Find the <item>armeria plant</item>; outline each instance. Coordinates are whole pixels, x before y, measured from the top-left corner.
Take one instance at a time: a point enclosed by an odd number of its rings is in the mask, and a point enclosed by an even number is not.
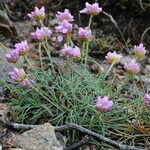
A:
[[[59,125],[72,122],[82,125],[106,136],[111,136],[115,138],[117,134],[122,134],[121,142],[133,144],[130,140],[131,138],[135,141],[143,135],[138,133],[137,126],[133,127],[132,120],[134,118],[138,120],[142,114],[149,114],[150,106],[150,95],[146,94],[142,97],[143,93],[138,92],[136,95],[135,100],[127,100],[129,95],[133,95],[132,94],[128,87],[129,80],[132,85],[132,77],[140,73],[140,59],[145,55],[146,51],[142,43],[138,46],[134,46],[133,53],[134,53],[132,61],[124,64],[124,69],[127,73],[127,79],[123,84],[119,85],[114,90],[114,81],[107,82],[109,76],[112,68],[119,63],[123,55],[116,52],[108,52],[105,58],[110,66],[106,73],[100,73],[98,76],[91,73],[88,69],[88,63],[89,44],[92,40],[92,31],[91,26],[93,17],[99,15],[102,11],[102,9],[98,3],[90,4],[86,1],[85,8],[79,12],[89,15],[89,24],[85,27],[80,27],[77,32],[77,37],[82,42],[82,46],[76,45],[72,38],[73,26],[74,18],[68,9],[66,9],[62,12],[58,11],[56,17],[59,25],[55,27],[54,31],[45,26],[44,21],[46,16],[44,7],[40,8],[35,7],[34,11],[28,14],[28,17],[32,20],[37,22],[38,26],[35,31],[31,33],[31,36],[35,41],[38,46],[40,65],[40,69],[28,58],[28,54],[31,48],[26,40],[15,44],[13,49],[7,52],[6,59],[9,63],[15,64],[15,68],[9,72],[9,77],[13,82],[8,83],[7,81],[2,79],[2,83],[10,90],[13,96],[12,105],[14,109],[14,120],[19,122],[32,123],[37,123],[41,121],[49,121],[55,125]],[[60,54],[67,58],[67,69],[65,72],[57,71],[56,67],[52,59],[51,52],[49,48],[50,41],[49,40],[55,30],[58,34],[57,40],[64,44]],[[19,62],[19,57],[24,57],[31,69],[29,70],[24,70]],[[45,52],[49,59],[48,65],[50,63],[48,70],[44,66],[46,65],[44,61],[43,54]],[[147,117],[149,120],[141,120],[145,126],[149,125],[150,118]],[[128,96],[123,94],[122,90],[128,93]],[[18,84],[20,86],[15,86],[14,82]],[[15,95],[12,93],[18,93]]]

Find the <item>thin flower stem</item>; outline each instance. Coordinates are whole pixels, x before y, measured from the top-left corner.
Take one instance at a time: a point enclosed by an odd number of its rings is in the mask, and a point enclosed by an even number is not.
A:
[[[24,58],[34,71],[36,71],[35,67],[33,65],[29,60],[27,56],[25,54]]]
[[[44,27],[44,25],[42,21],[43,20],[39,20],[41,26]]]
[[[19,62],[16,62],[15,65],[17,68],[21,68],[21,64],[20,66]]]
[[[84,60],[85,50],[85,46],[86,42],[84,41],[82,45],[82,49],[81,54],[82,52],[81,57],[82,60],[81,61],[82,64]]]
[[[114,63],[112,63],[108,69],[106,73],[104,78],[106,78],[114,65]]]
[[[41,41],[39,44],[39,49],[38,47],[39,51],[40,62],[41,66],[43,72],[43,65],[42,58],[41,45]]]
[[[70,43],[70,35],[66,35],[67,41],[66,42],[68,46]]]
[[[71,38],[69,40],[72,47],[74,46],[74,44]]]
[[[85,69],[87,66],[87,61],[89,48],[89,42],[87,40],[86,44],[85,57]]]
[[[42,45],[46,52],[49,58],[52,68],[52,69],[54,73],[55,71],[53,64],[51,55],[49,51],[45,45],[44,41],[43,43],[42,41]]]
[[[90,29],[92,21],[93,16],[91,15],[89,20],[88,27]]]

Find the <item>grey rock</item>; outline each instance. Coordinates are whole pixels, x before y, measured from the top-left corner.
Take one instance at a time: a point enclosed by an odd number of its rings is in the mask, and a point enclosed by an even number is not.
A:
[[[140,77],[140,81],[143,82],[148,92],[149,90],[150,92],[150,77],[144,76],[145,75],[141,76]]]
[[[1,55],[0,60],[0,77],[3,78],[1,77],[5,77],[9,74],[8,73],[13,66],[14,68],[14,65],[7,62],[5,58],[5,54],[7,53],[1,45],[0,47],[0,57]]]
[[[129,56],[125,56],[121,58],[120,62],[123,66],[125,63],[128,63],[133,59]]]
[[[150,75],[150,65],[146,65],[143,71],[144,73]]]
[[[15,146],[21,148],[31,150],[63,150],[63,147],[57,139],[55,133],[53,126],[49,123],[44,123],[46,124],[40,125],[32,129],[27,131],[20,135],[16,135],[14,134],[12,135],[13,143]]]
[[[15,22],[14,25],[15,26],[18,37],[22,38],[23,39],[27,38],[28,39],[29,39],[31,32],[31,31],[35,30],[33,28],[33,23],[30,21],[26,21],[22,22]]]

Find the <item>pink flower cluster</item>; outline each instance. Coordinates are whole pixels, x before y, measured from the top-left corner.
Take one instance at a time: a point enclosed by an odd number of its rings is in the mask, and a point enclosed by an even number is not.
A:
[[[75,47],[67,46],[67,44],[65,44],[63,50],[62,48],[62,53],[68,57],[71,58],[80,58],[81,56],[80,48],[76,46]]]
[[[78,31],[78,37],[84,41],[89,41],[91,39],[92,35],[92,34],[91,30],[87,27],[85,28],[79,28]]]
[[[142,43],[137,46],[135,44],[133,51],[135,55],[137,58],[141,58],[146,54],[146,50]]]
[[[86,7],[82,10],[78,12],[83,13],[84,13],[95,16],[96,15],[98,15],[102,10],[102,8],[98,6],[100,5],[98,3],[90,4],[87,2],[85,4]]]
[[[62,41],[63,36],[66,35],[70,35],[72,31],[73,25],[69,22],[73,22],[74,20],[74,19],[69,10],[67,9],[66,9],[62,12],[58,11],[56,17],[58,21],[58,25],[59,26],[55,27],[56,31],[60,33],[61,35],[62,33],[62,36],[59,36],[58,40],[61,41]],[[61,37],[61,40],[60,38]]]
[[[65,21],[63,20],[67,20],[69,22],[73,22],[74,20],[74,18],[71,14],[68,9],[65,9],[64,12],[62,12],[58,11],[56,15],[57,20],[60,22]]]
[[[140,69],[140,65],[133,59],[130,63],[126,63],[125,62],[124,67],[128,74],[132,74],[131,75],[139,73]]]
[[[72,31],[72,24],[67,21],[68,20],[62,20],[64,21],[60,22],[60,24],[56,27],[55,28],[58,32],[64,35],[70,35]]]
[[[26,76],[26,74],[24,70],[25,69],[20,68],[22,69],[14,68],[13,71],[9,72],[9,75],[11,79],[18,83],[21,87],[26,88],[31,88],[32,86],[33,81],[29,80]]]
[[[104,96],[103,98],[99,96],[98,95],[96,102],[96,106],[95,106],[97,110],[102,111],[100,112],[105,112],[109,110],[113,105],[113,101],[110,101],[108,96]]]
[[[144,102],[146,106],[150,108],[150,95],[149,94],[145,94],[144,98]]]
[[[31,34],[33,38],[34,39],[40,42],[44,40],[45,38],[49,38],[52,34],[52,31],[47,27],[40,27],[42,28],[37,28],[36,31],[31,33]]]
[[[20,68],[22,69],[14,68],[14,70],[10,72],[9,73],[10,78],[15,81],[18,82],[22,82],[26,76],[26,74],[24,70],[25,69]]]
[[[45,8],[43,7],[40,9],[36,7],[35,6],[35,10],[29,14],[27,14],[28,16],[29,17],[34,20],[39,21],[41,20],[42,22],[45,18]]]
[[[15,48],[11,50],[5,55],[8,62],[12,63],[16,63],[19,59],[20,56],[24,56],[27,55],[27,54],[29,50],[29,46],[27,42],[28,41],[23,41],[19,43],[16,43],[14,47],[15,47]],[[30,87],[32,86],[32,82],[26,77],[26,73],[25,73],[24,69],[20,68],[21,69],[17,68],[14,68],[12,72],[11,70],[9,73],[9,76],[12,80],[16,82],[21,86],[25,88]]]
[[[116,53],[116,52],[115,50],[112,54],[112,52],[108,52],[107,54],[108,55],[104,57],[107,59],[108,63],[113,64],[119,63],[119,62],[122,57],[122,55]]]
[[[7,60],[7,61],[11,63],[15,63],[19,60],[19,56],[23,56],[27,54],[29,50],[29,47],[27,41],[22,41],[22,42],[15,44],[14,48],[15,47],[16,48],[11,50],[5,55]]]

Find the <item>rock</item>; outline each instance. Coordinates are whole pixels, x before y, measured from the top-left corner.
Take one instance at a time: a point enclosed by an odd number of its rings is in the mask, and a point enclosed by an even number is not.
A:
[[[147,77],[143,75],[144,76],[140,76],[140,81],[143,82],[146,87],[147,91],[150,91],[150,78]]]
[[[2,59],[0,59],[0,76],[2,78],[2,77],[6,77],[6,74],[8,74],[8,71],[10,71],[11,67],[14,67],[14,65],[11,64],[9,64],[7,62],[5,62],[5,54],[6,54],[6,52],[2,46],[0,46],[0,55],[1,57],[0,58],[2,58]],[[3,59],[3,60],[2,59]]]
[[[146,65],[146,66],[143,71],[144,73],[150,75],[150,65]]]
[[[9,18],[6,11],[2,10],[0,10],[0,29],[6,38],[7,37],[12,38],[13,37],[15,32],[15,27],[14,29],[13,23]]]
[[[0,103],[0,122],[7,123],[9,123],[11,118],[10,119],[11,111],[11,107],[10,106],[6,104]]]
[[[26,39],[26,37],[29,41],[29,38],[32,30],[33,31],[34,31],[33,27],[33,23],[30,21],[26,21],[22,22],[15,22],[14,25],[15,26],[18,37],[22,39]]]
[[[17,147],[29,150],[63,150],[63,147],[57,139],[55,133],[53,126],[49,123],[45,123],[44,125],[40,125],[32,129],[27,131],[20,135],[13,134],[12,137],[13,141],[13,145],[17,145],[15,146]]]
[[[121,58],[120,62],[123,66],[125,63],[128,63],[133,59],[129,56],[125,56]]]
[[[60,57],[54,57],[53,56],[52,61],[58,68],[59,69],[63,72],[67,71],[66,70],[66,66],[67,64],[66,60]]]

